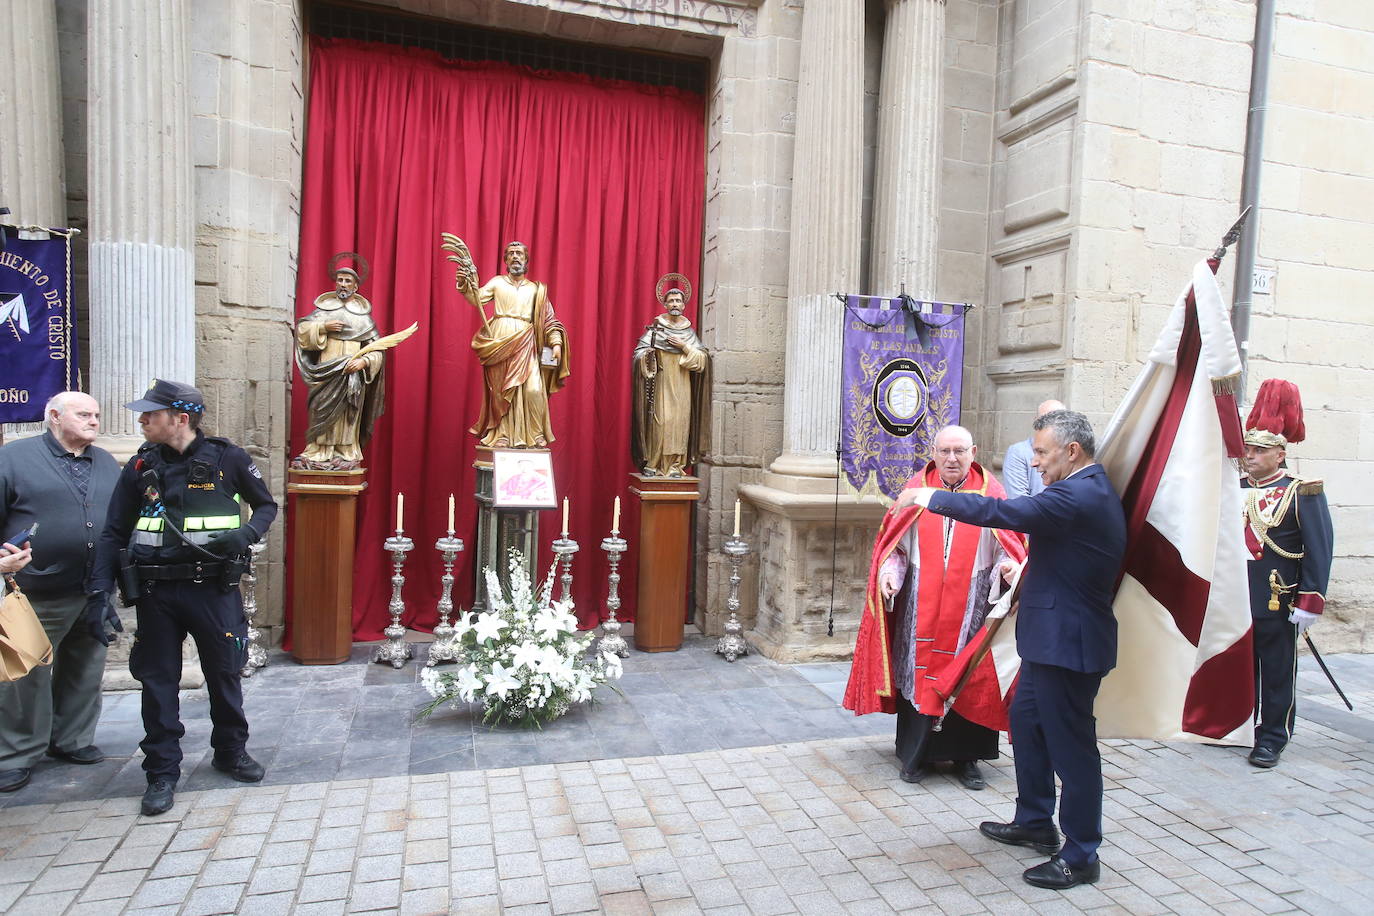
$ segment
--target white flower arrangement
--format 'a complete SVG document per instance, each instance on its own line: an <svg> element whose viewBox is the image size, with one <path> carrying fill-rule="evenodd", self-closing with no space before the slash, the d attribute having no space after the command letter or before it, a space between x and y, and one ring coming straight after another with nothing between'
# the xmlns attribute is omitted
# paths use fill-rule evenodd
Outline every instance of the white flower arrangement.
<svg viewBox="0 0 1374 916"><path fill-rule="evenodd" d="M435 700L419 713L423 718L443 704L482 703L484 723L518 723L536 726L563 716L574 704L590 701L594 687L619 678L623 671L621 660L612 653L589 658L586 652L594 637L591 633L579 633L571 602L551 601L556 563L536 597L520 553L512 552L509 559L510 595L505 594L494 568L485 568L489 610L481 614L459 613L454 625L455 641L463 653L455 670L423 669L420 682Z"/></svg>

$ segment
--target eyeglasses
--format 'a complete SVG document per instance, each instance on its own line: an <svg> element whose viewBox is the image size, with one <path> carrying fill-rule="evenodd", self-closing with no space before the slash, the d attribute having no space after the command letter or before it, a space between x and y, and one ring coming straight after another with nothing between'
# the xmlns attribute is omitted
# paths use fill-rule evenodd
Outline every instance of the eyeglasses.
<svg viewBox="0 0 1374 916"><path fill-rule="evenodd" d="M949 448L936 450L935 454L939 457L943 458L952 456L961 458L968 454L970 450L968 447L959 447L957 448Z"/></svg>

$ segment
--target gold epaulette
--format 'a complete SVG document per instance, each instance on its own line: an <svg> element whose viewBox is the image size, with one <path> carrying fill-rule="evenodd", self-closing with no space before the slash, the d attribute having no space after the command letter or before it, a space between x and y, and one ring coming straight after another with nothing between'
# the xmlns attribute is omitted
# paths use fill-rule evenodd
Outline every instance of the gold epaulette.
<svg viewBox="0 0 1374 916"><path fill-rule="evenodd" d="M1320 495L1324 493L1324 481L1321 479L1303 479L1296 482L1298 494L1306 496Z"/></svg>

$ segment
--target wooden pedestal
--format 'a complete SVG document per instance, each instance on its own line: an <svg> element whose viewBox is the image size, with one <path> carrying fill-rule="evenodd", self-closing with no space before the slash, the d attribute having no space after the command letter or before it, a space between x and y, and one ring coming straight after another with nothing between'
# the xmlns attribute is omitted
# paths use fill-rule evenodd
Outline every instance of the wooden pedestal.
<svg viewBox="0 0 1374 916"><path fill-rule="evenodd" d="M352 646L352 581L355 553L355 528L357 497L366 486L363 469L344 471L292 470L288 471L287 492L296 497L292 534L293 540L292 625L293 655L301 664L314 665L339 664L349 659Z"/></svg>
<svg viewBox="0 0 1374 916"><path fill-rule="evenodd" d="M638 586L634 628L634 647L645 652L676 651L682 646L692 549L692 507L699 499L699 479L694 477L673 478L632 474L630 492L641 500L638 540Z"/></svg>

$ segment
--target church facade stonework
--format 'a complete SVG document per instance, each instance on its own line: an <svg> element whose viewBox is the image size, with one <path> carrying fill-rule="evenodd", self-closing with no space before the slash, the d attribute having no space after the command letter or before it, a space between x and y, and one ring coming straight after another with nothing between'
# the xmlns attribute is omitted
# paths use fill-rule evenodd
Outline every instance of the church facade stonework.
<svg viewBox="0 0 1374 916"><path fill-rule="evenodd" d="M1134 377L1195 260L1209 253L1238 213L1256 3L1239 0L677 0L633 5L613 0L377 0L377 9L544 37L709 60L704 241L695 323L713 362L710 452L697 469L704 490L696 528L695 624L711 635L722 630L730 569L719 548L732 530L735 498L744 500L744 534L756 550L744 567L741 616L757 648L786 661L845 657L854 644L871 542L884 506L834 493L839 311L831 293L911 294L977 304L968 316L963 415L991 469L1027 430L1038 402L1057 397L1103 426ZM205 392L214 430L244 444L284 498L306 97L309 0L130 0L118 15L82 0L14 0L0 16L2 121L27 126L0 150L0 198L18 222L81 227L75 267L88 289L89 388L99 396L115 449L128 455L138 436L122 409L122 386L168 372L140 339L181 350L182 368ZM1253 296L1247 392L1272 375L1301 386L1310 437L1291 453L1299 474L1324 478L1336 528L1336 558L1320 641L1332 650L1374 651L1374 414L1365 395L1374 379L1374 219L1363 204L1374 190L1374 18L1365 0L1277 0L1259 224L1258 264L1274 282ZM273 531L258 582L259 622L279 641L283 619L285 531ZM1228 297L1235 282L1230 258L1220 276ZM110 327L148 329L116 339Z"/></svg>

